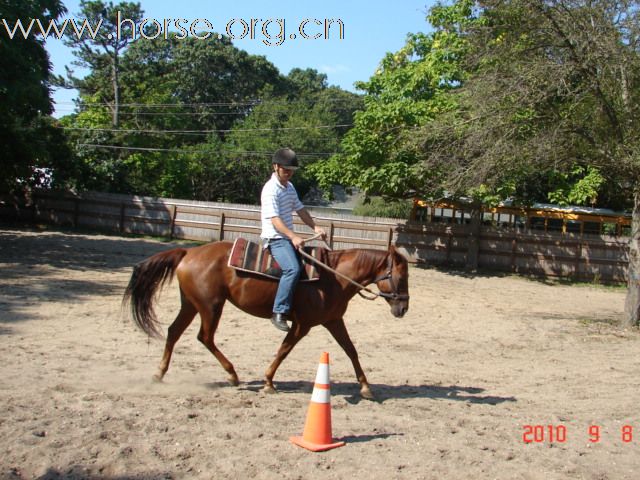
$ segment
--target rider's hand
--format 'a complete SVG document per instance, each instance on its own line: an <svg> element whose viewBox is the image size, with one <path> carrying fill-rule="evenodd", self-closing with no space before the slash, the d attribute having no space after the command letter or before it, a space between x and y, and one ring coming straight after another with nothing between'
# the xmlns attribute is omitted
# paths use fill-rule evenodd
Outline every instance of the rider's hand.
<svg viewBox="0 0 640 480"><path fill-rule="evenodd" d="M322 236L320 237L324 240L326 240L326 236L327 236L325 231L322 227L318 226L315 226L314 231L317 234Z"/></svg>
<svg viewBox="0 0 640 480"><path fill-rule="evenodd" d="M302 237L295 235L291 238L291 241L294 247L297 249L301 248L304 244L304 240Z"/></svg>

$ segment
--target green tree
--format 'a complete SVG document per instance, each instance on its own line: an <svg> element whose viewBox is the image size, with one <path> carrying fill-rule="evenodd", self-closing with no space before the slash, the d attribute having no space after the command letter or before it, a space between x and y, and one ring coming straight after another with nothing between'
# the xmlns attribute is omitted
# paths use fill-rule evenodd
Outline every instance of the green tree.
<svg viewBox="0 0 640 480"><path fill-rule="evenodd" d="M292 97L297 97L320 92L324 90L328 87L327 75L319 72L317 70L309 68L306 69L294 68L289 73L286 78L290 85L289 92Z"/></svg>
<svg viewBox="0 0 640 480"><path fill-rule="evenodd" d="M342 142L342 153L317 166L315 172L322 186L327 187L334 183L358 187L367 194L382 194L398 198L432 189L440 175L439 169L426 173L418 168L422 154L413 141L417 128L429 123L433 119L457 108L456 99L447 93L461 87L466 77L462 62L467 50L466 40L459 33L464 26L475 21L472 1L460 0L449 6L438 5L430 11L428 19L436 30L430 34L411 34L401 51L387 54L376 72L369 81L360 83L356 86L365 92L363 110L355 114L355 125Z"/></svg>
<svg viewBox="0 0 640 480"><path fill-rule="evenodd" d="M224 143L214 159L208 159L209 163L218 162L225 166L223 178L218 178L217 200L221 200L255 204L259 202L261 187L270 174L272 154L278 149L287 146L294 149L298 154L304 167L296 173L295 184L301 198L317 185L313 175L313 166L337 150L340 140L344 135L346 128L353 120L354 111L362 104L359 96L327 85L326 76L312 69L294 69L281 81L267 84L257 97L259 101L252 105L248 115L237 121L232 130L224 135Z"/></svg>
<svg viewBox="0 0 640 480"><path fill-rule="evenodd" d="M112 85L106 80L107 72L102 69L92 70L82 82L98 87L95 92L86 91L81 94L78 113L68 125L79 130L72 130L72 137L85 172L85 188L153 195L197 197L202 193L205 199L212 199L207 192L217 196L220 191L200 187L197 182L177 178L180 174L189 176L194 169L178 167L193 162L199 148L209 153L213 145L223 145L208 138L213 134L222 140L231 127L250 113L260 99L260 92L262 88L283 89L283 80L276 68L262 57L250 55L234 47L227 38L204 40L193 38L180 39L176 34L171 34L168 39L160 38L152 40L141 38L130 44L119 60L121 85L121 101L119 129L112 128L110 107L102 100L110 95ZM159 171L165 167L171 169L171 181L166 181ZM92 145L111 145L118 148L97 148ZM201 178L205 184L215 181ZM199 174L215 171L210 169Z"/></svg>
<svg viewBox="0 0 640 480"><path fill-rule="evenodd" d="M364 96L347 91L335 86L331 86L316 93L315 98L317 103L323 106L321 107L332 113L335 118L336 124L336 133L341 141L354 125L356 113L364 110Z"/></svg>
<svg viewBox="0 0 640 480"><path fill-rule="evenodd" d="M315 164L337 151L341 133L340 128L336 128L337 117L330 107L336 106L319 100L315 94L308 94L292 100L285 97L273 97L265 96L262 103L256 106L248 117L242 122L237 124L229 135L226 142L235 161L241 163L249 160L260 165L255 171L255 175L249 177L245 176L243 181L252 183L251 194L245 201L258 204L261 187L271 173L271 159L273 152L282 147L290 147L296 151L304 168L296 173L295 184L299 194L302 198L316 183L312 173Z"/></svg>
<svg viewBox="0 0 640 480"><path fill-rule="evenodd" d="M589 167L582 167L578 166L568 173L559 173L555 178L556 188L549 193L549 200L553 203L561 205L574 205L595 206L597 202L598 193L605 180L601 173L597 168Z"/></svg>
<svg viewBox="0 0 640 480"><path fill-rule="evenodd" d="M51 66L41 36L37 35L34 27L26 39L17 26L19 20L26 31L31 21L38 21L46 28L51 21L56 19L66 12L61 1L53 0L0 0L0 16L7 24L12 33L3 28L0 34L0 140L3 150L0 160L0 193L6 193L29 185L36 186L43 180L36 174L43 169L66 165L69 153L65 146L65 137L48 115L52 113L51 90ZM54 186L64 186L64 169L59 169L54 178Z"/></svg>
<svg viewBox="0 0 640 480"><path fill-rule="evenodd" d="M183 104L194 104L190 115L183 119L185 125L219 129L230 129L235 122L241 119L250 112L255 104L260 101L260 92L270 85L276 92L283 88L283 80L277 68L263 56L252 55L234 46L225 35L220 39L216 37L205 40L190 38L178 42L171 65L170 79L174 82L175 87L173 93L178 101Z"/></svg>
<svg viewBox="0 0 640 480"><path fill-rule="evenodd" d="M62 84L70 88L76 88L83 95L88 95L94 97L98 94L97 99L107 105L112 114L112 124L116 129L120 123L121 85L121 69L120 64L122 56L128 45L135 40L137 34L135 26L142 21L144 14L140 3L128 2L121 2L116 5L111 2L107 3L100 0L81 0L79 15L95 26L102 25L94 37L87 32L80 38L74 35L65 37L65 44L73 48L73 53L77 59L74 64L81 67L89 68L93 73L82 79L73 76L73 72L68 70L68 79ZM120 31L120 35L113 34Z"/></svg>

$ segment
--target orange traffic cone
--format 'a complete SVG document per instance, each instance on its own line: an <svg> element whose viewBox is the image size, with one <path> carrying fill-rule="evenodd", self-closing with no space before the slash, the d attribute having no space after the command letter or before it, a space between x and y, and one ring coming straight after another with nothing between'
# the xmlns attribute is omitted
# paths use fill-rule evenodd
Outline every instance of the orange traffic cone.
<svg viewBox="0 0 640 480"><path fill-rule="evenodd" d="M295 444L302 447L315 452L325 451L331 449L344 446L346 442L340 441L336 442L332 437L331 411L330 400L329 357L328 352L323 352L321 356L312 396L307 415L303 436L290 437L290 441Z"/></svg>

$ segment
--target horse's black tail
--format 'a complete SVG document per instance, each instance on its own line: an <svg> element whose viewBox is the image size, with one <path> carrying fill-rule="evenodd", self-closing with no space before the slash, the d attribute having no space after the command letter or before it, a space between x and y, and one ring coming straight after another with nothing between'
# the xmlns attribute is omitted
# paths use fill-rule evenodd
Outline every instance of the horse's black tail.
<svg viewBox="0 0 640 480"><path fill-rule="evenodd" d="M158 321L153 308L153 304L156 294L166 282L171 280L175 273L177 267L186 253L187 249L178 248L156 254L135 266L123 298L123 306L130 304L131 311L133 319L137 326L150 336L157 337L162 337L158 327Z"/></svg>

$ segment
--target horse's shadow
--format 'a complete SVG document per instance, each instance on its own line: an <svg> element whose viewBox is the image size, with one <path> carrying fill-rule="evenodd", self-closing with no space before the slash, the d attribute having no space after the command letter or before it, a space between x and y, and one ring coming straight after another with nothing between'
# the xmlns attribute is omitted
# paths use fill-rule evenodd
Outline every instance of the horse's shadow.
<svg viewBox="0 0 640 480"><path fill-rule="evenodd" d="M485 391L484 388L453 385L449 386L415 385L401 385L371 384L371 389L375 397L374 402L381 403L391 399L401 399L426 398L436 400L441 399L451 401L458 401L476 404L496 405L506 402L516 402L517 398L486 395L480 395ZM349 383L331 382L331 395L336 396L343 396L348 403L356 404L363 400L359 393L359 385L355 383ZM276 383L276 388L283 393L305 392L311 394L314 383L306 381L285 381ZM239 386L243 389L257 392L261 390L263 383L258 381L252 381Z"/></svg>
<svg viewBox="0 0 640 480"><path fill-rule="evenodd" d="M393 436L404 436L404 433L381 433L377 434L353 435L344 436L337 439L349 443L360 443L369 442L375 440L386 439Z"/></svg>

